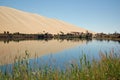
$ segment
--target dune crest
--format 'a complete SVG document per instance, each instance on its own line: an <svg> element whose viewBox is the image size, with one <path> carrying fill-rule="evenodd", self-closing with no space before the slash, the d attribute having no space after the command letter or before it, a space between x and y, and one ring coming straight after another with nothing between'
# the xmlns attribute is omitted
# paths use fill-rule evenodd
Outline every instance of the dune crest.
<svg viewBox="0 0 120 80"><path fill-rule="evenodd" d="M5 31L9 31L10 33L14 33L16 32L33 34L47 32L52 34L56 34L61 32L61 31L65 33L74 32L85 32L88 30L78 27L75 26L64 22L59 20L48 18L35 14L25 12L11 8L2 6L0 6L0 33L3 33Z"/></svg>

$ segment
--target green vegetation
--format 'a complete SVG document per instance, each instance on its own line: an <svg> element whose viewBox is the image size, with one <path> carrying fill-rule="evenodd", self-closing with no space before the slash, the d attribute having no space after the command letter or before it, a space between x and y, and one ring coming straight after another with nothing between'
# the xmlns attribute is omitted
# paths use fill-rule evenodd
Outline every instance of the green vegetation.
<svg viewBox="0 0 120 80"><path fill-rule="evenodd" d="M67 39L76 38L80 38L91 39L92 37L92 33L91 33L87 31L85 32L87 33L79 32L73 32L64 34L61 30L60 33L56 34L51 34L44 31L42 32L44 33L34 34L28 34L16 32L17 33L11 33L8 31L6 32L5 30L4 33L0 33L0 40L17 40L15 39L20 40L29 40L44 39L54 39L52 38L57 39Z"/></svg>
<svg viewBox="0 0 120 80"><path fill-rule="evenodd" d="M106 40L104 39L109 40L113 40L120 41L120 33L115 32L115 33L110 34L100 33L95 34L94 38L95 37L97 39L102 39Z"/></svg>
<svg viewBox="0 0 120 80"><path fill-rule="evenodd" d="M35 71L31 68L29 66L29 55L26 51L26 57L20 58L15 59L15 64L13 64L13 70L12 74L8 73L7 71L4 73L0 72L0 80L120 80L120 53L110 53L109 55L101 53L100 56L101 56L101 60L99 61L97 61L93 59L92 62L89 62L86 57L86 55L82 55L84 56L78 61L80 64L80 65L75 62L72 63L67 66L65 70L63 70L56 68L51 68L51 66L46 65L39 68ZM35 64L35 67L37 67L37 64Z"/></svg>

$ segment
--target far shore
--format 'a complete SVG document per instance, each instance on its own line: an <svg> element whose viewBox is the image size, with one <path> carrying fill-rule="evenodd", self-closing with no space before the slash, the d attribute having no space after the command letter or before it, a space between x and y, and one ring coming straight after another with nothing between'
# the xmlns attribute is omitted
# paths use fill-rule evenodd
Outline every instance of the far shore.
<svg viewBox="0 0 120 80"><path fill-rule="evenodd" d="M17 32L15 33L11 33L8 31L6 32L5 30L4 33L0 33L0 41L6 41L4 42L15 41L30 40L47 40L45 41L53 39L58 39L65 40L63 39L69 40L73 40L84 39L89 40L93 39L102 40L107 40L120 41L120 33L107 34L103 33L99 33L93 34L87 31L85 32L87 33L80 32L76 32L66 33L66 34L62 32L61 32L57 34L52 34L45 32L47 33L35 34L26 34Z"/></svg>

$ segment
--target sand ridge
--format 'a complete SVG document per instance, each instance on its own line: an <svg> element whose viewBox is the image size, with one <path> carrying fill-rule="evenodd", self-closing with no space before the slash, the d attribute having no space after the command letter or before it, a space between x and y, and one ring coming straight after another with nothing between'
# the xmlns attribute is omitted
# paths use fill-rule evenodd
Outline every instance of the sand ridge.
<svg viewBox="0 0 120 80"><path fill-rule="evenodd" d="M25 12L15 9L3 6L0 6L0 33L3 33L4 31L8 31L12 33L16 32L33 34L47 32L52 34L56 34L61 32L61 31L65 33L74 32L86 32L87 30L73 25L62 21L61 20L53 19L41 16L37 14L33 14L31 13Z"/></svg>

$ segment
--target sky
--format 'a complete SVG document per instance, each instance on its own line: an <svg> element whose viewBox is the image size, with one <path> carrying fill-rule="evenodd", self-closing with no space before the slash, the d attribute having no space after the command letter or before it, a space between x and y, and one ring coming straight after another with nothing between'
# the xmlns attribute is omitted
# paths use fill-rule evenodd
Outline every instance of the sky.
<svg viewBox="0 0 120 80"><path fill-rule="evenodd" d="M24 11L33 13L41 15L49 18L53 18L61 20L74 25L87 29L92 31L97 32L111 33L118 32L120 33L120 0L0 0L0 6L6 6L18 9Z"/></svg>

